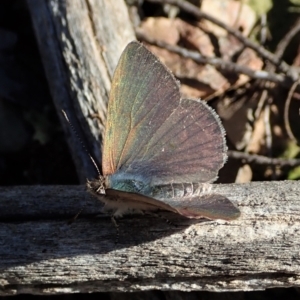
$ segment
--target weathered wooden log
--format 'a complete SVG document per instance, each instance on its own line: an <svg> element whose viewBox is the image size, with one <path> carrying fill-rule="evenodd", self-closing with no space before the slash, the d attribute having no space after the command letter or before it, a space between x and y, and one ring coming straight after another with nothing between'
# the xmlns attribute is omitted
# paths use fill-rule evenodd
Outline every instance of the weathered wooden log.
<svg viewBox="0 0 300 300"><path fill-rule="evenodd" d="M32 17L32 21L53 100L68 138L70 148L81 182L95 173L95 169L86 153L75 135L70 133L70 128L61 113L62 109L66 111L81 140L85 143L93 156L100 164L101 156L101 138L104 128L106 116L106 110L112 75L121 54L126 45L135 38L126 6L123 0L108 1L104 0L49 0L45 1L35 0L26 0Z"/></svg>
<svg viewBox="0 0 300 300"><path fill-rule="evenodd" d="M45 186L0 188L0 271L1 295L24 293L39 294L51 294L76 292L170 290L193 291L197 290L216 291L260 290L273 287L300 286L300 184L294 181L281 182L256 182L245 184L213 185L212 190L225 196L238 206L242 214L238 220L229 222L223 221L205 221L197 222L181 218L171 213L162 214L178 226L166 224L163 220L150 216L133 216L119 220L120 230L120 238L116 245L116 230L107 215L95 216L100 210L101 206L98 201L89 197L83 186ZM69 225L67 220L84 206L84 210L79 219Z"/></svg>

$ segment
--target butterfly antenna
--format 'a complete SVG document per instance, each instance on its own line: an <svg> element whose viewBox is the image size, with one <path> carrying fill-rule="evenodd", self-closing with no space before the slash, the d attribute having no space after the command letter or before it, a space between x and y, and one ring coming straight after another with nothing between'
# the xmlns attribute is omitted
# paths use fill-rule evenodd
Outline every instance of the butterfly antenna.
<svg viewBox="0 0 300 300"><path fill-rule="evenodd" d="M75 135L77 139L80 143L82 147L82 149L86 152L93 164L99 176L101 175L100 171L94 159L91 155L80 137L75 129L75 128L69 119L65 111L63 110L61 110L64 117L67 122L71 128ZM86 200L85 203L78 213L72 218L68 221L68 223L69 225L73 223L78 217L82 212L87 204Z"/></svg>
<svg viewBox="0 0 300 300"><path fill-rule="evenodd" d="M63 109L62 111L64 117L74 133L76 137L81 144L82 147L89 157L93 164L99 176L101 176L100 170L99 169L94 159L89 152L82 140L75 129L73 125L69 119L65 111Z"/></svg>

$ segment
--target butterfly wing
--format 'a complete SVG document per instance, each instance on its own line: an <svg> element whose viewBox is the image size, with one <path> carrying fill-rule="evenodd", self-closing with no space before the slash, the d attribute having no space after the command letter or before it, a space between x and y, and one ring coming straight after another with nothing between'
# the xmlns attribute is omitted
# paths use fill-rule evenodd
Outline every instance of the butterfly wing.
<svg viewBox="0 0 300 300"><path fill-rule="evenodd" d="M171 207L176 209L177 212L182 215L189 218L204 218L211 219L234 220L240 216L240 211L233 205L229 199L224 196L217 194L207 194L199 196L193 196L181 198L170 198L163 201L163 202Z"/></svg>
<svg viewBox="0 0 300 300"><path fill-rule="evenodd" d="M154 184L173 182L206 182L213 181L217 176L218 171L223 165L226 159L226 149L224 137L225 133L217 115L205 102L187 99L180 99L179 85L174 77L154 55L138 42L132 42L125 49L120 59L113 78L108 110L106 133L103 152L103 176L118 173L127 174L131 177L135 175L140 176Z"/></svg>
<svg viewBox="0 0 300 300"><path fill-rule="evenodd" d="M159 200L139 194L114 190L112 189L106 189L106 195L110 197L117 197L121 198L126 207L132 210L153 210L157 209L176 212L185 217L195 219L204 218L211 219L234 220L240 216L240 211L224 196L217 194L207 194L200 196L190 196L182 198L171 198Z"/></svg>

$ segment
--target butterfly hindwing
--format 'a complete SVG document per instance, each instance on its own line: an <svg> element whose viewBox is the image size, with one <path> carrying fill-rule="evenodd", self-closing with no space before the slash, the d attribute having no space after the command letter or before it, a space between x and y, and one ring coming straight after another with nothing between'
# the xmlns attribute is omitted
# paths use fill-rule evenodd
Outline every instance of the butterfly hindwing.
<svg viewBox="0 0 300 300"><path fill-rule="evenodd" d="M232 220L237 218L240 216L240 212L232 203L229 199L224 196L217 194L206 194L199 196L193 196L181 198L165 199L164 202L165 203L176 209L178 213L186 217L191 218L200 218L215 219Z"/></svg>

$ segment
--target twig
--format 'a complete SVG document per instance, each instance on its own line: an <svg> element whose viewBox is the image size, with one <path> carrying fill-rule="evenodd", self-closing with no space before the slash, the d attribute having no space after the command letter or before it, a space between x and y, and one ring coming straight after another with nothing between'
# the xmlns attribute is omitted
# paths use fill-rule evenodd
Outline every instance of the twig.
<svg viewBox="0 0 300 300"><path fill-rule="evenodd" d="M297 144L298 142L291 129L289 119L289 109L292 98L294 93L298 86L300 82L299 78L292 86L287 97L284 108L284 123L286 131L290 139L295 141ZM277 47L275 53L278 57L279 58L282 56L285 50L292 39L300 30L300 18L298 18L293 26L290 30L280 42Z"/></svg>
<svg viewBox="0 0 300 300"><path fill-rule="evenodd" d="M300 28L300 18L298 18L295 24L280 42L277 46L274 54L279 61L283 55L286 48L294 36L299 32ZM288 113L291 100L293 94L296 89L298 84L294 83L291 88L287 99L285 104L284 113L284 122L287 133L291 140L297 141L292 132L290 126L288 118ZM259 102L258 106L255 113L256 119L261 112L262 108L265 106L265 102L268 98L270 86L270 82L263 81L263 90ZM267 72L275 72L276 66L271 64L267 62L264 70ZM266 126L266 129L270 127ZM268 143L267 139L266 141L267 145ZM299 79L298 82L299 84Z"/></svg>
<svg viewBox="0 0 300 300"><path fill-rule="evenodd" d="M155 45L159 47L164 48L172 52L180 55L183 57L192 59L196 62L202 64L209 64L214 66L222 70L231 72L235 72L239 74L244 74L248 76L253 79L267 80L272 82L281 84L286 85L287 83L285 82L286 78L285 76L278 74L261 70L253 70L247 67L239 65L238 64L215 57L206 57L202 55L198 52L186 49L176 45L171 45L166 43L162 41L159 41L152 39L138 31L136 34L138 39L142 40L150 44Z"/></svg>
<svg viewBox="0 0 300 300"><path fill-rule="evenodd" d="M241 15L243 7L244 7L245 1L246 0L240 0L239 3L238 11L237 16L234 22L232 27L235 28L237 27L240 20Z"/></svg>
<svg viewBox="0 0 300 300"><path fill-rule="evenodd" d="M185 1L181 0L147 0L148 2L159 3L166 3L177 6L181 9L199 19L203 18L208 20L224 29L235 37L242 42L245 46L250 48L257 52L260 56L269 61L278 67L280 71L286 73L290 70L290 66L286 63L277 58L274 54L270 52L260 45L251 41L251 40L244 36L240 31L236 30L217 19L206 13L200 10L195 6Z"/></svg>
<svg viewBox="0 0 300 300"><path fill-rule="evenodd" d="M272 132L270 124L270 105L268 102L264 110L264 115L265 133L265 137L266 145L268 152L269 157L273 156L272 155Z"/></svg>
<svg viewBox="0 0 300 300"><path fill-rule="evenodd" d="M267 31L268 33L267 26L267 17L265 13L260 16L260 23L261 27L260 34L260 43L261 45L265 45L267 38Z"/></svg>
<svg viewBox="0 0 300 300"><path fill-rule="evenodd" d="M289 31L284 37L278 44L274 53L278 59L281 59L283 55L285 50L293 38L300 30L300 18L298 18L295 23Z"/></svg>
<svg viewBox="0 0 300 300"><path fill-rule="evenodd" d="M289 119L289 109L292 98L295 91L297 87L300 83L300 80L297 80L292 86L288 94L288 96L285 103L284 110L284 125L287 133L290 139L296 141L294 142L298 143L297 139L294 135L291 129Z"/></svg>
<svg viewBox="0 0 300 300"><path fill-rule="evenodd" d="M274 158L270 158L265 156L246 153L230 150L229 152L228 150L228 155L230 158L243 161L243 163L249 163L261 165L276 165L282 167L295 167L300 166L300 159L292 159Z"/></svg>

